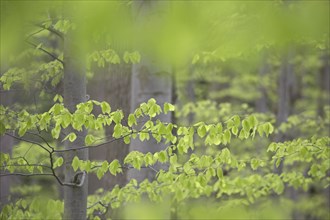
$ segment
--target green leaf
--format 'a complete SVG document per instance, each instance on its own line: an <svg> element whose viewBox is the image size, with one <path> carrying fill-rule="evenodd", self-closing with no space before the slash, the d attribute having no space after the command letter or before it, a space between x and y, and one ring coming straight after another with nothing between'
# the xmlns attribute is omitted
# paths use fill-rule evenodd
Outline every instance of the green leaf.
<svg viewBox="0 0 330 220"><path fill-rule="evenodd" d="M227 163L230 163L231 161L231 154L228 148L224 148L222 151L220 156L221 160Z"/></svg>
<svg viewBox="0 0 330 220"><path fill-rule="evenodd" d="M278 158L276 161L275 166L278 168L280 165L282 160L280 159L282 158Z"/></svg>
<svg viewBox="0 0 330 220"><path fill-rule="evenodd" d="M61 104L63 101L63 97L61 95L57 94L56 94L53 100L54 102L59 101Z"/></svg>
<svg viewBox="0 0 330 220"><path fill-rule="evenodd" d="M93 135L89 134L85 137L85 145L88 146L92 145L94 143L95 139L95 137Z"/></svg>
<svg viewBox="0 0 330 220"><path fill-rule="evenodd" d="M55 126L55 128L53 128L51 132L52 136L54 139L58 139L60 134L60 130L61 130L60 126Z"/></svg>
<svg viewBox="0 0 330 220"><path fill-rule="evenodd" d="M170 111L175 111L175 106L169 103L165 102L164 105L163 110L164 108L164 113L167 114L169 110Z"/></svg>
<svg viewBox="0 0 330 220"><path fill-rule="evenodd" d="M236 116L233 116L233 119L232 117L235 127L238 127L240 124L240 117L238 115L234 115Z"/></svg>
<svg viewBox="0 0 330 220"><path fill-rule="evenodd" d="M228 143L230 143L231 139L231 134L229 130L228 129L224 132L223 139L225 144Z"/></svg>
<svg viewBox="0 0 330 220"><path fill-rule="evenodd" d="M77 170L80 164L80 161L78 157L76 155L73 159L72 163L72 167L74 171L78 171Z"/></svg>
<svg viewBox="0 0 330 220"><path fill-rule="evenodd" d="M26 132L28 127L26 123L22 123L19 128L18 134L21 138Z"/></svg>
<svg viewBox="0 0 330 220"><path fill-rule="evenodd" d="M134 115L132 114L130 114L128 118L128 126L131 127L132 127L133 124L137 125L136 119Z"/></svg>
<svg viewBox="0 0 330 220"><path fill-rule="evenodd" d="M273 133L274 129L274 128L271 123L268 122L263 125L263 129L266 134L267 138L269 134Z"/></svg>
<svg viewBox="0 0 330 220"><path fill-rule="evenodd" d="M145 132L140 132L139 135L139 137L141 141L148 140L150 139L150 137L149 133Z"/></svg>
<svg viewBox="0 0 330 220"><path fill-rule="evenodd" d="M263 137L264 129L263 130L263 125L259 125L257 129L259 136Z"/></svg>
<svg viewBox="0 0 330 220"><path fill-rule="evenodd" d="M257 116L252 115L248 117L247 120L248 121L251 128L256 127L258 123L258 121L256 117Z"/></svg>
<svg viewBox="0 0 330 220"><path fill-rule="evenodd" d="M223 178L223 171L221 167L217 168L216 172L217 176L219 179Z"/></svg>
<svg viewBox="0 0 330 220"><path fill-rule="evenodd" d="M53 165L53 169L54 168L62 166L63 162L63 158L62 157L58 157L60 158L57 158Z"/></svg>
<svg viewBox="0 0 330 220"><path fill-rule="evenodd" d="M63 140L64 141L68 139L69 139L70 142L74 142L72 141L76 140L77 137L75 133L71 132L70 134L66 136Z"/></svg>
<svg viewBox="0 0 330 220"><path fill-rule="evenodd" d="M26 209L28 204L26 200L22 200L21 204L24 209Z"/></svg>
<svg viewBox="0 0 330 220"><path fill-rule="evenodd" d="M123 117L123 115L122 111L118 110L117 111L112 113L112 117L113 121L117 124L120 123Z"/></svg>
<svg viewBox="0 0 330 220"><path fill-rule="evenodd" d="M100 169L102 169L105 173L108 168L108 162L107 161L103 161L102 165Z"/></svg>
<svg viewBox="0 0 330 220"><path fill-rule="evenodd" d="M170 159L170 163L171 165L175 165L177 162L177 155L175 154L171 156Z"/></svg>
<svg viewBox="0 0 330 220"><path fill-rule="evenodd" d="M167 155L166 151L160 151L159 154L159 159L158 157L159 162L163 163L167 162Z"/></svg>
<svg viewBox="0 0 330 220"><path fill-rule="evenodd" d="M238 132L238 129L235 125L234 128L233 126L231 130L234 135L237 136Z"/></svg>
<svg viewBox="0 0 330 220"><path fill-rule="evenodd" d="M111 174L116 176L116 174L122 171L120 167L121 167L121 166L118 160L116 159L112 161L109 166L109 171Z"/></svg>
<svg viewBox="0 0 330 220"><path fill-rule="evenodd" d="M184 172L188 175L194 175L195 174L195 170L191 167L190 162L189 164L188 162L184 164L183 168Z"/></svg>
<svg viewBox="0 0 330 220"><path fill-rule="evenodd" d="M144 156L144 162L146 166L152 165L156 162L155 161L152 154L149 152Z"/></svg>
<svg viewBox="0 0 330 220"><path fill-rule="evenodd" d="M103 169L99 169L101 168L98 169L96 175L97 173L97 177L99 180L104 176L105 172L104 173Z"/></svg>
<svg viewBox="0 0 330 220"><path fill-rule="evenodd" d="M197 131L198 135L202 138L205 136L207 131L206 132L206 128L205 125L202 125L198 127Z"/></svg>
<svg viewBox="0 0 330 220"><path fill-rule="evenodd" d="M253 158L250 163L251 163L251 167L254 171L255 170L259 167L259 161L257 159Z"/></svg>
<svg viewBox="0 0 330 220"><path fill-rule="evenodd" d="M250 128L250 125L247 119L244 119L242 122L242 126L245 132L249 132Z"/></svg>
<svg viewBox="0 0 330 220"><path fill-rule="evenodd" d="M111 108L109 104L106 102L101 102L101 109L103 114L107 114L105 113L109 114L111 112Z"/></svg>
<svg viewBox="0 0 330 220"><path fill-rule="evenodd" d="M131 138L130 136L132 135L127 135L129 136L125 136L124 139L124 143L126 144L130 144Z"/></svg>
<svg viewBox="0 0 330 220"><path fill-rule="evenodd" d="M91 170L92 165L91 161L87 160L88 161L83 161L83 165L80 166L80 169L82 169L86 171L86 172L90 172Z"/></svg>
<svg viewBox="0 0 330 220"><path fill-rule="evenodd" d="M116 124L114 127L113 137L116 138L118 138L122 136L122 130L123 132L122 125L120 124Z"/></svg>
<svg viewBox="0 0 330 220"><path fill-rule="evenodd" d="M141 168L142 163L141 158L137 157L135 157L134 159L133 157L132 165L135 169L140 170Z"/></svg>

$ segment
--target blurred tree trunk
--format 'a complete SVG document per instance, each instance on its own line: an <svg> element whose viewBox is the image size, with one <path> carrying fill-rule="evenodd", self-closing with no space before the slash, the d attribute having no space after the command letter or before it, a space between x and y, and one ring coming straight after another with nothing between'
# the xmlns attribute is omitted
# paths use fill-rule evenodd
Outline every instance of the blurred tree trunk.
<svg viewBox="0 0 330 220"><path fill-rule="evenodd" d="M256 111L258 112L265 113L268 111L267 102L267 90L264 83L266 77L269 72L270 67L268 63L267 62L267 57L265 54L262 59L262 62L261 67L259 70L259 88L260 96L256 101Z"/></svg>
<svg viewBox="0 0 330 220"><path fill-rule="evenodd" d="M94 74L92 78L88 80L87 88L87 92L91 100L105 101L107 96L106 87L108 80L107 75L109 77L108 68L101 68L96 66L92 67ZM89 181L88 188L88 193L91 194L95 193L96 190L100 188L105 188L104 179L107 176L104 176L100 181L94 173L90 173L88 177ZM100 161L107 160L107 151L108 145L95 149L89 149L89 156L90 160L98 160ZM92 112L96 115L101 114L101 110L99 108L95 108ZM105 132L104 135L106 136L110 135Z"/></svg>
<svg viewBox="0 0 330 220"><path fill-rule="evenodd" d="M132 78L132 88L131 109L132 111L138 107L140 103L148 101L151 98L155 98L158 104L162 104L166 102L172 102L172 78L169 70L160 69L153 63L149 62L145 60L140 60L142 61L138 64L133 65ZM141 142L138 138L131 140L130 151L139 151L143 153L151 152L153 153L165 149L165 144L161 143L158 143L152 138L148 141ZM128 177L129 179L133 178L138 180L140 182L145 179L153 180L156 173L153 169L141 169L140 171L132 169L128 171ZM170 113L166 114L167 115L162 114L156 118L159 119L163 122L171 122L172 117ZM137 126L134 128L138 130L142 128L144 119L141 119Z"/></svg>
<svg viewBox="0 0 330 220"><path fill-rule="evenodd" d="M10 186L12 182L11 179L16 177L4 176L0 178L0 210L8 201L8 197L10 194ZM1 153L5 153L11 155L12 151L13 143L13 139L10 137L6 135L2 135L1 137L0 135L0 151ZM12 102L12 97L11 90L9 91L0 91L0 105L6 106L10 106ZM6 70L6 66L5 62L1 59L1 71L3 74ZM1 89L3 87L1 86L0 86ZM5 113L0 113L0 114L4 114ZM1 160L0 163L1 165Z"/></svg>
<svg viewBox="0 0 330 220"><path fill-rule="evenodd" d="M141 52L141 62L133 65L132 72L131 95L131 111L134 111L138 107L140 103L145 102L152 98L156 99L158 104L162 105L165 102L172 102L172 83L171 68L168 64L164 64L158 61L154 60L149 56ZM151 20L157 16L161 16L162 13L158 13L160 8L164 12L168 3L155 1L133 1L133 16L136 23L137 27L143 27L143 21L147 18ZM165 149L165 143L158 143L152 138L148 141L141 142L138 138L131 140L129 151L139 151L143 153L151 152L152 153ZM139 170L132 169L128 170L128 180L133 178L140 182L145 179L153 180L157 171L162 167L159 165L154 165L154 169L146 168ZM164 122L171 122L172 114L168 113L169 114L162 114L156 118ZM141 118L135 128L138 130L143 126L145 118Z"/></svg>
<svg viewBox="0 0 330 220"><path fill-rule="evenodd" d="M195 83L195 80L191 79L188 79L186 83L186 96L187 102L190 102L195 103L196 101ZM188 124L189 126L193 124L195 119L195 114L192 112L190 112L188 116ZM193 75L193 74L195 67L194 65L190 65L188 75Z"/></svg>
<svg viewBox="0 0 330 220"><path fill-rule="evenodd" d="M77 104L86 101L86 79L85 81L86 70L85 65L86 61L83 52L79 50L79 46L75 40L73 33L69 30L64 40L64 105L72 114L75 110ZM86 179L81 187L71 186L64 186L64 219L86 219L87 200L88 188L88 178L84 178ZM64 153L65 164L64 168L65 182L70 183L74 182L75 173L71 165L72 161L75 156L82 160L88 160L88 149L82 149L84 150L70 151ZM73 142L65 141L65 149L74 149L85 145L84 140L87 133L85 129L79 132L75 131L70 127L66 129L66 133L75 132L78 138Z"/></svg>
<svg viewBox="0 0 330 220"><path fill-rule="evenodd" d="M112 64L105 68L97 68L95 75L89 84L89 93L92 99L109 102L113 112L117 109L123 110L125 117L130 113L131 79L131 64L120 63L122 64ZM99 149L90 151L90 158L93 160L106 160L109 162L115 159L122 161L127 154L129 146L124 143L123 140L120 140L110 143ZM110 190L117 184L121 186L125 185L126 181L126 170L123 170L123 173L116 174L118 176L108 175L105 176L99 181L95 175L90 175L89 194L94 193L94 191L101 187ZM105 135L109 141L112 138L113 126L107 127L106 126Z"/></svg>
<svg viewBox="0 0 330 220"><path fill-rule="evenodd" d="M291 61L293 57L293 52L291 49L284 58L283 58L279 76L278 87L278 99L277 108L276 123L276 127L278 127L284 122L286 122L291 110L292 102L292 94L294 86L295 80L294 71L294 67ZM275 136L275 142L284 142L288 135L279 131ZM283 160L277 168L274 164L274 168L275 172L279 174L282 173L283 165Z"/></svg>
<svg viewBox="0 0 330 220"><path fill-rule="evenodd" d="M8 196L10 195L10 191L11 179L16 177L4 176L2 177L0 177L0 210L8 201ZM6 135L2 135L0 138L0 151L1 153L5 153L11 155L11 150L13 145L13 141L12 138ZM5 105L3 103L3 99L1 97L1 105Z"/></svg>
<svg viewBox="0 0 330 220"><path fill-rule="evenodd" d="M127 119L130 112L131 98L131 65L123 63L124 64L110 65L109 69L110 73L109 76L109 80L107 80L106 93L107 95L105 100L109 102L113 110L119 109L124 111L123 112ZM112 143L107 146L107 159L110 161L117 159L122 162L128 153L129 151L129 145L125 144L123 140L121 139L117 141ZM108 189L112 189L115 185L124 186L126 183L126 171L128 170L123 170L123 173L120 173L115 176L111 175L106 177L105 181L105 187ZM113 132L113 126L106 128L106 135L109 136L109 140Z"/></svg>
<svg viewBox="0 0 330 220"><path fill-rule="evenodd" d="M321 69L319 73L319 86L320 84L319 93L318 104L317 111L318 115L323 116L324 116L325 113L323 108L327 105L330 105L330 71L329 58L330 60L329 54L324 54L321 59L322 59L322 65Z"/></svg>

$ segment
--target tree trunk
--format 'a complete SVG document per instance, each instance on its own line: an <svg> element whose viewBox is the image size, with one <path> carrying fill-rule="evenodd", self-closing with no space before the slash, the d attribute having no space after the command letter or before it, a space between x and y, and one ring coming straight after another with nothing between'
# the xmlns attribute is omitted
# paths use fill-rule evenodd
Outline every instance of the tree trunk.
<svg viewBox="0 0 330 220"><path fill-rule="evenodd" d="M12 179L18 177L4 176L0 178L0 211L4 205L8 202L8 197L10 194L10 186L12 183ZM11 155L12 151L13 143L13 139L10 137L6 135L2 135L1 137L0 135L0 151L1 153L5 153ZM12 95L10 93L13 91L4 91L2 92L4 93L0 92L0 105L7 106L11 104L12 99ZM1 160L0 163L1 165Z"/></svg>
<svg viewBox="0 0 330 220"><path fill-rule="evenodd" d="M151 98L155 98L158 104L162 104L165 102L171 102L172 98L172 78L169 69L165 70L165 68L157 68L157 64L150 62L143 58L139 64L133 65L132 76L132 92L131 105L132 111L138 107L140 103L148 101ZM165 149L165 144L161 143L157 144L155 140L151 139L148 141L141 142L137 137L136 139L132 139L130 146L130 151L139 151L143 153L151 152L152 153ZM141 169L140 171L132 169L128 171L128 177L129 179L133 178L138 180L139 182L145 179L153 180L156 173L153 169ZM162 114L156 119L160 119L163 122L171 122L171 114L169 113L166 115ZM139 130L142 126L144 121L142 118L135 129Z"/></svg>
<svg viewBox="0 0 330 220"><path fill-rule="evenodd" d="M148 55L144 54L143 51L140 51L142 57L139 64L134 64L132 68L131 95L131 110L132 112L138 107L140 103L148 101L151 98L155 98L158 104L162 104L165 102L172 102L172 79L170 66L166 64L165 65L152 59L150 53L154 52L156 51L149 51ZM144 22L147 22L160 17L158 16L163 16L166 12L169 6L167 2L157 1L134 1L132 6L133 10L133 17L136 22L136 26L143 29ZM151 152L152 153L165 149L165 143L158 143L152 138L148 141L141 142L138 138L131 140L129 151L139 151L143 153ZM154 165L154 169L148 168L142 169L139 171L134 169L130 169L127 174L129 179L135 178L139 183L145 179L153 180L158 169L163 168L159 165ZM171 122L172 114L168 113L167 115L162 114L156 118L159 119L163 122ZM142 118L135 128L137 130L141 129L144 123L143 123L147 118Z"/></svg>
<svg viewBox="0 0 330 220"><path fill-rule="evenodd" d="M327 105L330 105L330 71L329 58L329 54L324 54L322 57L322 65L321 69L319 73L319 85L320 85L318 101L318 108L317 106L318 115L323 116L324 116L325 113L323 108Z"/></svg>
<svg viewBox="0 0 330 220"><path fill-rule="evenodd" d="M106 68L97 68L95 76L91 79L90 90L90 94L92 99L109 102L113 112L117 109L123 110L125 117L130 113L131 79L131 65L123 63L121 64L113 64ZM110 143L101 148L90 151L90 158L93 160L106 160L109 162L115 159L122 161L129 151L129 146L125 144L121 139L112 143ZM124 169L122 173L117 174L117 176L109 175L104 176L102 180L98 180L95 175L90 175L89 179L90 179L89 193L92 193L99 188L103 187L107 190L110 190L117 184L121 186L125 185L126 181L126 172ZM113 130L113 126L106 127L105 134L109 139L112 139Z"/></svg>
<svg viewBox="0 0 330 220"><path fill-rule="evenodd" d="M119 109L124 111L123 112L126 117L130 114L131 96L131 64L124 64L110 65L109 70L110 71L109 78L110 78L107 82L106 93L107 91L106 101L109 102L113 110ZM129 145L125 144L123 140L118 140L118 141L111 143L107 146L107 160L110 161L117 159L122 162L128 153L129 151ZM120 173L115 176L111 175L105 178L105 187L111 190L115 185L124 186L127 180L126 174L126 170L123 170L123 173ZM113 135L113 126L106 128L106 135Z"/></svg>
<svg viewBox="0 0 330 220"><path fill-rule="evenodd" d="M71 113L75 111L76 105L86 100L85 63L85 58L82 52L78 50L79 45L75 44L73 33L69 31L64 41L64 104L66 108L68 108ZM84 178L86 179L81 187L69 186L65 186L64 193L64 219L86 219L87 200L88 188L88 178ZM70 183L74 182L75 173L71 165L73 159L76 155L79 159L88 160L88 149L83 150L73 151L69 151L64 154L65 164L65 168L64 172L65 178L65 182ZM65 141L65 149L73 149L79 147L84 146L84 141L86 134L86 130L84 129L79 132L75 131L71 128L66 129L66 133L75 132L78 138L73 142Z"/></svg>
<svg viewBox="0 0 330 220"><path fill-rule="evenodd" d="M265 113L268 111L267 102L267 90L264 85L265 78L267 74L269 71L270 66L269 65L267 62L267 58L264 54L260 70L259 71L259 87L260 97L257 99L256 104L256 111L258 112Z"/></svg>
<svg viewBox="0 0 330 220"><path fill-rule="evenodd" d="M293 56L292 51L289 51L287 55L284 58L282 62L282 66L280 71L278 89L278 106L276 120L276 126L278 127L282 123L286 121L290 113L290 109L292 102L292 94L294 87L294 75L293 64L289 62L291 60ZM279 132L278 132L275 137L275 142L284 142L288 135L283 133ZM283 165L282 161L278 167L274 166L275 172L279 174L282 173Z"/></svg>

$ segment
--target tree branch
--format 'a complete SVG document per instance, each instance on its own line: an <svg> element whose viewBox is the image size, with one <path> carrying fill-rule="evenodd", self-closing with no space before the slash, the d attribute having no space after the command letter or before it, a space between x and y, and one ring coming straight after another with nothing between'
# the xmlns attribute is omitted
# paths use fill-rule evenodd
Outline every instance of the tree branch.
<svg viewBox="0 0 330 220"><path fill-rule="evenodd" d="M5 176L28 176L26 177L35 176L53 176L53 174L51 173L34 173L30 174L20 173L6 173L4 174L0 174L0 177Z"/></svg>
<svg viewBox="0 0 330 220"><path fill-rule="evenodd" d="M91 146L84 146L76 148L70 149L54 150L55 154L56 153L71 151L82 150L87 148L91 149L103 146L104 145L108 144L121 139L125 138L125 137L133 134L134 133L139 133L137 132L132 132L130 133L129 133L119 138L114 138L108 141L97 145Z"/></svg>
<svg viewBox="0 0 330 220"><path fill-rule="evenodd" d="M53 54L49 52L41 47L38 48L38 49L42 51L50 56L54 59L60 62L64 67L64 61L63 61L57 57ZM39 46L27 40L25 40L26 42L27 43L37 48L38 47Z"/></svg>
<svg viewBox="0 0 330 220"><path fill-rule="evenodd" d="M28 130L26 133L37 136L38 137L43 140L48 147L53 151L54 151L54 147L53 147L39 134L37 134L32 132L28 132Z"/></svg>
<svg viewBox="0 0 330 220"><path fill-rule="evenodd" d="M24 141L25 142L34 144L39 146L49 153L51 153L49 150L39 143L34 141L29 140L19 137L16 136L8 133L6 131L5 135L9 136L18 140Z"/></svg>
<svg viewBox="0 0 330 220"><path fill-rule="evenodd" d="M60 32L50 26L48 27L46 27L41 24L34 24L34 25L43 29L43 30L47 30L52 33L53 33L58 36L63 40L64 40L64 35Z"/></svg>

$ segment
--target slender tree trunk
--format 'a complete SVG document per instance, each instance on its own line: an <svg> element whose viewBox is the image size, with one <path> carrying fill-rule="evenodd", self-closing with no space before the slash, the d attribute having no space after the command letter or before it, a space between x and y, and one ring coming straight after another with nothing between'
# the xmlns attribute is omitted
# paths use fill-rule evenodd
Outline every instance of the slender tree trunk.
<svg viewBox="0 0 330 220"><path fill-rule="evenodd" d="M71 113L74 112L78 103L85 102L86 98L85 65L85 58L82 52L78 50L79 46L75 43L73 34L69 32L64 41L64 104L66 108L68 108ZM65 186L64 193L64 219L86 219L87 200L88 188L88 178L84 178L86 179L81 187ZM72 183L74 182L75 173L71 165L73 159L76 155L79 159L88 160L88 149L83 150L73 151L69 151L64 154L65 160L65 168L64 172L65 178L65 182ZM65 141L65 149L73 149L79 147L84 146L84 141L86 134L86 130L84 129L79 132L75 131L71 128L66 129L66 133L75 132L77 135L77 139L73 142Z"/></svg>

